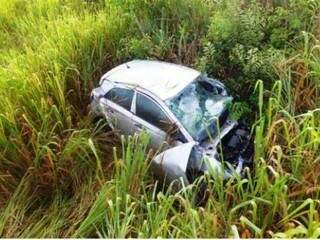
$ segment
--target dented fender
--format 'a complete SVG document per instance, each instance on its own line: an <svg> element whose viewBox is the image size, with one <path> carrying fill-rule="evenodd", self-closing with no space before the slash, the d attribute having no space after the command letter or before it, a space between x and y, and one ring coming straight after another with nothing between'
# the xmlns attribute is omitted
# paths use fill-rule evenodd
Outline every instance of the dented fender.
<svg viewBox="0 0 320 240"><path fill-rule="evenodd" d="M191 152L193 148L197 143L194 141L186 143L169 149L155 156L151 163L151 167L154 173L158 179L164 179L165 182L169 183L182 177L183 181L187 184L189 183L186 174L187 167Z"/></svg>

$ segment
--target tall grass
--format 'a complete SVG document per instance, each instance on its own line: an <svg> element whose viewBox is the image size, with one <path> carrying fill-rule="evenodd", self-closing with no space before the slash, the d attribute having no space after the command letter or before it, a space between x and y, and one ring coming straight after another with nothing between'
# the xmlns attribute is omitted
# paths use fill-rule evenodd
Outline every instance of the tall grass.
<svg viewBox="0 0 320 240"><path fill-rule="evenodd" d="M57 0L34 1L0 1L0 177L0 237L229 237L320 237L319 200L320 112L319 108L320 46L317 31L316 13L320 6L314 1L295 1L284 7L274 5L266 7L256 2L239 6L235 0L227 4L196 0L174 1L90 1L74 0L61 2ZM193 65L222 78L227 85L235 83L232 88L241 114L251 109L255 146L254 170L247 169L247 177L242 179L236 177L225 182L207 174L177 193L156 183L148 170L152 154L147 150L148 136L144 134L125 138L92 124L87 107L90 92L104 71L119 63L132 58L152 58ZM208 185L208 202L200 207L196 203L196 192L202 181ZM249 100L241 97L243 88L253 93ZM288 31L286 36L277 34L281 31ZM242 35L237 35L240 28Z"/></svg>

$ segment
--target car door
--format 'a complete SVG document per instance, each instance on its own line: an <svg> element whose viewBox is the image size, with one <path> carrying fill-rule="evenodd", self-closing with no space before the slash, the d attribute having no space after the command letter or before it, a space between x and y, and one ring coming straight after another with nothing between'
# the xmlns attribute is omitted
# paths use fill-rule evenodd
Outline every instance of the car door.
<svg viewBox="0 0 320 240"><path fill-rule="evenodd" d="M131 107L134 94L134 90L126 87L115 86L115 87L109 90L101 100L102 102L103 110L107 118L109 123L114 129L118 130L122 133L127 135L132 134L133 130L132 117L133 115L131 111Z"/></svg>
<svg viewBox="0 0 320 240"><path fill-rule="evenodd" d="M144 129L149 133L151 138L150 143L151 147L158 148L163 145L167 138L166 130L171 123L166 113L161 106L148 96L144 94L137 91L136 94L135 109L135 113L132 118L133 122L133 128L135 132L139 132Z"/></svg>

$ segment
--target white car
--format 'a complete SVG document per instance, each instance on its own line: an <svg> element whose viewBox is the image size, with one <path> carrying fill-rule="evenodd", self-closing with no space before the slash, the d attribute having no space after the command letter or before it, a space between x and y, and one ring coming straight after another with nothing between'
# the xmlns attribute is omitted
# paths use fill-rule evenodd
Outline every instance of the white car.
<svg viewBox="0 0 320 240"><path fill-rule="evenodd" d="M95 116L106 118L111 128L119 130L124 134L130 135L145 130L151 135L150 146L157 149L161 147L165 150L152 159L152 168L154 173L159 179L168 183L176 179L181 179L187 184L193 182L195 178L209 170L214 170L217 174L221 174L225 179L237 174L241 175L244 167L252 163L252 144L249 131L243 124L228 119L228 106L232 101L223 84L193 69L180 65L157 61L135 60L117 66L102 76L98 87L93 90L91 96L91 108Z"/></svg>

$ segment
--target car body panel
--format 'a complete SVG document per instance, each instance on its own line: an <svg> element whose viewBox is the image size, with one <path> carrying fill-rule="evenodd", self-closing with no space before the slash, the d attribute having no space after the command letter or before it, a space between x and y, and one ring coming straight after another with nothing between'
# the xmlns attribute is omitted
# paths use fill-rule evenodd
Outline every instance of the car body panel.
<svg viewBox="0 0 320 240"><path fill-rule="evenodd" d="M145 131L150 134L150 147L157 149L155 148L157 148L166 141L167 135L165 132L156 127L144 120L134 115L132 117L133 127L133 131L137 133L138 133L144 130Z"/></svg>
<svg viewBox="0 0 320 240"><path fill-rule="evenodd" d="M154 157L151 167L152 167L154 173L157 178L162 180L166 183L170 183L177 179L182 178L185 184L189 183L186 175L186 171L191 150L197 143L193 141L183 144L177 146L169 149L161 153Z"/></svg>
<svg viewBox="0 0 320 240"><path fill-rule="evenodd" d="M103 110L105 114L105 116L108 120L110 125L115 129L121 130L122 133L127 134L132 134L134 133L134 129L132 120L133 116L132 112L131 112L120 106L114 103L113 102L102 97L101 99L100 97L100 105Z"/></svg>

